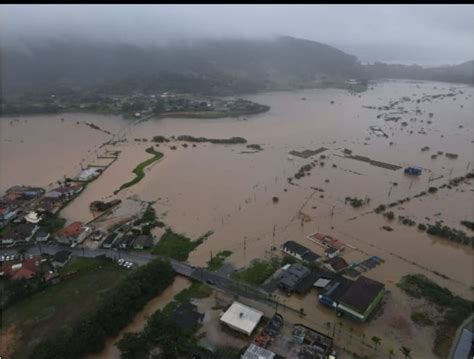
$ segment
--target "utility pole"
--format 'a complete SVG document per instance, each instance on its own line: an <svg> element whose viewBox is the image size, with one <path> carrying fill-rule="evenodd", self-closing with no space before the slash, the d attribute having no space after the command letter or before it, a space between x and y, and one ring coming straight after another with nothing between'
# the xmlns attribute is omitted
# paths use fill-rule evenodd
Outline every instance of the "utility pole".
<svg viewBox="0 0 474 359"><path fill-rule="evenodd" d="M451 180L451 176L453 171L453 168L451 168L449 175L449 179L447 180Z"/></svg>
<svg viewBox="0 0 474 359"><path fill-rule="evenodd" d="M272 251L275 250L275 232L276 226L274 223L273 229L272 244Z"/></svg>
<svg viewBox="0 0 474 359"><path fill-rule="evenodd" d="M471 162L469 161L466 168L466 172L468 172L470 165Z"/></svg>

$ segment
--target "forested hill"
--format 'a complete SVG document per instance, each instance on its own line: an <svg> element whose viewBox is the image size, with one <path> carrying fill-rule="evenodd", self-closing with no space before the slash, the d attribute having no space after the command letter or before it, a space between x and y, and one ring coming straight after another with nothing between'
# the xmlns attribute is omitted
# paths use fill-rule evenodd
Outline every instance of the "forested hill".
<svg viewBox="0 0 474 359"><path fill-rule="evenodd" d="M35 42L17 49L11 48L1 48L0 72L3 95L12 94L82 90L111 93L128 93L135 90L147 92L166 91L170 90L218 95L226 95L259 91L313 86L322 80L339 81L349 78L375 79L384 77L426 79L472 83L472 62L450 68L424 69L418 66L409 66L378 64L361 66L356 57L321 43L289 37L279 37L272 40L242 40L232 39L196 41L185 44L176 44L164 46L145 46L77 41L59 41Z"/></svg>

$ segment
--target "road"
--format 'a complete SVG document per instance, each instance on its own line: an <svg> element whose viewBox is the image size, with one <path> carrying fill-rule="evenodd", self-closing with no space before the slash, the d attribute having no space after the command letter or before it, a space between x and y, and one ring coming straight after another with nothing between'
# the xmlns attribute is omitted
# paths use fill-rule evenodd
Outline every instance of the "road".
<svg viewBox="0 0 474 359"><path fill-rule="evenodd" d="M40 253L53 255L60 250L66 250L71 251L73 256L91 258L104 255L109 258L116 259L122 258L128 261L141 265L145 264L156 258L169 260L174 270L179 274L189 278L197 280L206 284L224 291L248 297L252 299L261 298L266 298L268 293L259 288L257 288L235 281L224 275L209 271L205 268L192 266L188 263L179 261L165 257L151 254L148 252L137 250L109 249L92 249L80 246L73 248L55 244L30 247L26 250L26 255L39 255ZM0 252L1 255L17 255L17 249L5 249Z"/></svg>

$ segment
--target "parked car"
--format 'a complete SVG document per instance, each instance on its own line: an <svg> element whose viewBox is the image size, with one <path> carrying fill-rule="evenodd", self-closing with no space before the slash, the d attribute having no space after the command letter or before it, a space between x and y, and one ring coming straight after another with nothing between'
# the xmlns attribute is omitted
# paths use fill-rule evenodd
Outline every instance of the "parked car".
<svg viewBox="0 0 474 359"><path fill-rule="evenodd" d="M128 262L128 265L126 267L127 269L131 269L133 267L134 263L132 262Z"/></svg>
<svg viewBox="0 0 474 359"><path fill-rule="evenodd" d="M120 258L117 262L120 266L124 264L125 260L126 259Z"/></svg>

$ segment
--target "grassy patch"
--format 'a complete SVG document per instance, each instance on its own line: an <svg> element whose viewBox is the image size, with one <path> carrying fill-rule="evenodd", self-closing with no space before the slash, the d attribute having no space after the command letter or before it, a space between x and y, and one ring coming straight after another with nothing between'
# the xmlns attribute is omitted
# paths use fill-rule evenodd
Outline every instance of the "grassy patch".
<svg viewBox="0 0 474 359"><path fill-rule="evenodd" d="M444 313L443 319L437 323L435 340L433 350L434 353L441 357L447 357L451 345L456 331L463 321L470 316L473 311L473 302L464 299L451 293L447 288L444 288L420 274L404 276L397 285L409 295L418 298L422 298L429 302L438 306L440 311Z"/></svg>
<svg viewBox="0 0 474 359"><path fill-rule="evenodd" d="M155 151L153 147L146 148L146 152L151 154L154 156L142 162L138 165L135 168L132 172L135 174L135 178L132 180L121 185L121 186L118 190L113 193L115 194L117 193L121 190L132 186L141 181L145 176L144 169L148 166L152 164L154 162L162 158L163 154L161 152Z"/></svg>
<svg viewBox="0 0 474 359"><path fill-rule="evenodd" d="M208 270L212 271L216 271L221 268L224 263L225 259L231 255L232 251L225 250L220 252L209 261L207 262L208 266Z"/></svg>
<svg viewBox="0 0 474 359"><path fill-rule="evenodd" d="M189 255L192 251L206 240L213 232L208 232L204 235L194 241L181 234L176 233L168 228L161 238L157 245L152 249L152 253L165 256L170 257L174 259L182 261L186 261Z"/></svg>
<svg viewBox="0 0 474 359"><path fill-rule="evenodd" d="M252 285L258 286L262 284L281 266L280 259L276 257L273 257L268 260L258 259L253 260L247 268L237 272L232 273L231 277L236 280L240 281L245 282Z"/></svg>
<svg viewBox="0 0 474 359"><path fill-rule="evenodd" d="M92 311L98 304L102 294L115 286L117 282L127 274L126 270L119 268L112 263L98 259L88 258L76 258L62 271L66 272L79 271L74 275L70 276L59 283L7 308L2 314L2 331L7 330L10 325L14 323L21 329L21 336L15 347L13 358L27 358L37 341L46 337L61 328L67 327Z"/></svg>
<svg viewBox="0 0 474 359"><path fill-rule="evenodd" d="M191 286L187 288L176 294L174 298L176 302L183 303L189 302L189 301L194 298L200 299L209 297L212 293L212 289L206 285L197 281L193 280Z"/></svg>
<svg viewBox="0 0 474 359"><path fill-rule="evenodd" d="M53 233L63 228L66 222L66 219L60 217L54 216L48 216L42 220L39 225L41 229L49 233Z"/></svg>
<svg viewBox="0 0 474 359"><path fill-rule="evenodd" d="M432 326L434 323L432 319L430 317L428 313L424 312L414 312L411 314L411 318L413 322L421 326Z"/></svg>

